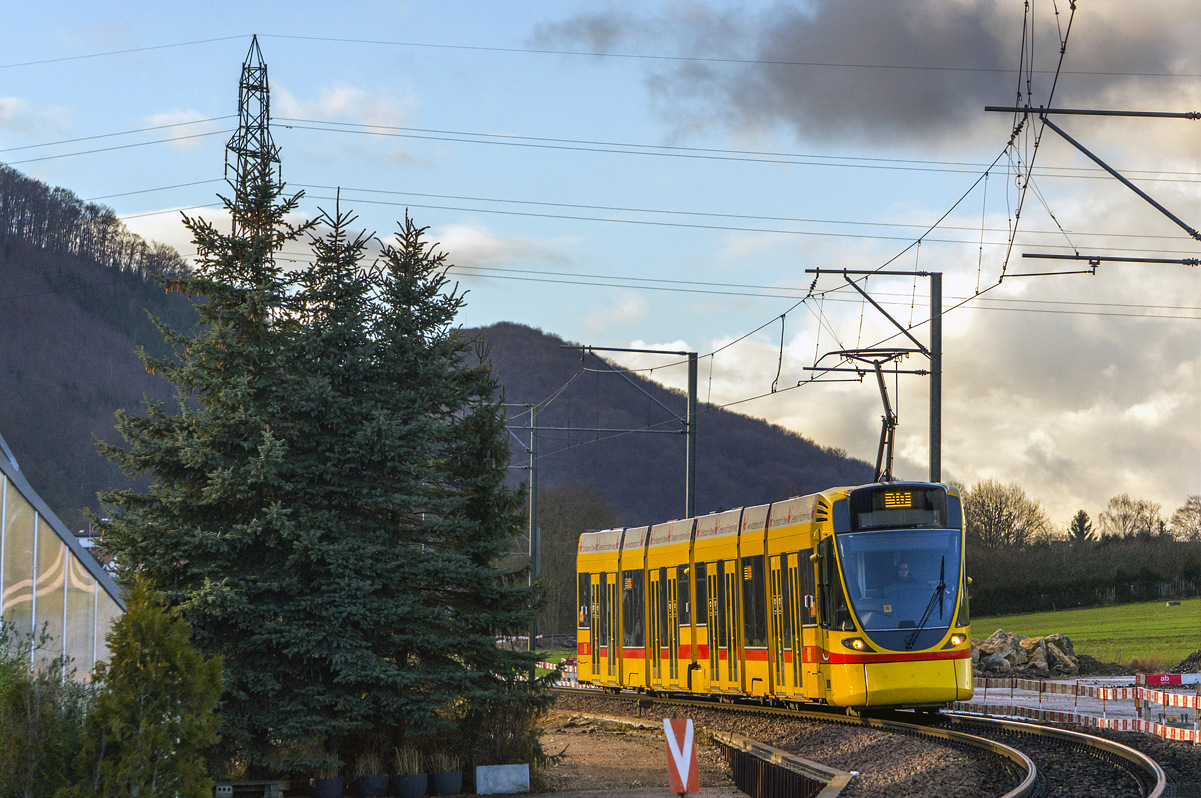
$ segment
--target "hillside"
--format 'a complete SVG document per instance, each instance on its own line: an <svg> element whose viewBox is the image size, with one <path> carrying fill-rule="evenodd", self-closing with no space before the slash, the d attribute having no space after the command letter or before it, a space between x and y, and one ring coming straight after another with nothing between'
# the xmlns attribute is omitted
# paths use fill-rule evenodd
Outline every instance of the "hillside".
<svg viewBox="0 0 1201 798"><path fill-rule="evenodd" d="M140 274L63 253L53 253L11 237L0 250L0 404L0 430L30 483L71 530L84 529L83 507L99 510L95 495L99 488L131 484L118 469L96 454L95 439L117 442L114 413L119 407L138 412L143 395L168 400L174 393L164 381L148 374L134 352L138 345L160 354L165 344L147 316L147 308L176 328L189 326L195 313L179 295L166 295L160 286Z"/></svg>
<svg viewBox="0 0 1201 798"><path fill-rule="evenodd" d="M780 427L742 415L702 404L698 407L696 508L699 514L732 507L763 503L832 486L870 482L873 474L870 464L849 458ZM517 404L544 402L575 376L575 381L540 412L539 428L633 429L668 421L671 416L642 391L683 416L687 396L634 375L641 390L618 375L587 371L581 374L580 351L562 349L563 339L524 326L502 322L479 331L490 347L489 356L509 402ZM578 481L586 484L615 509L619 522L640 525L679 518L684 512L685 446L684 435L630 434L599 440L613 434L559 430L547 430L539 435L541 489ZM590 369L613 368L591 354L583 363ZM524 452L515 447L514 466L528 462ZM679 430L680 423L663 423L658 429ZM517 432L518 437L528 441L528 432ZM514 407L511 416L523 412Z"/></svg>
<svg viewBox="0 0 1201 798"><path fill-rule="evenodd" d="M96 440L119 442L113 413L120 408L139 414L144 397L170 401L174 392L166 382L147 373L134 352L140 346L155 355L165 355L163 339L147 315L147 310L177 330L193 325L196 313L181 295L168 295L145 273L182 274L187 266L173 249L145 242L124 228L110 208L83 202L68 190L51 188L0 163L0 413L0 430L32 485L71 529L85 528L84 507L98 511L97 490L132 484L96 452ZM579 352L561 349L562 339L529 328L503 322L481 331L509 403L543 402L571 382L542 412L539 427L560 427L540 433L540 485L544 489L581 482L613 508L620 523L639 524L670 520L684 513L684 436L680 434L615 434L590 430L634 429L654 425L661 431L681 429L673 414L682 414L687 397L646 380L582 370ZM871 468L781 428L728 411L701 406L698 423L697 511L702 513L734 506L762 503L834 485L870 481ZM525 480L526 453L514 440L514 482ZM610 369L601 359L589 354L587 367ZM673 409L667 412L646 394Z"/></svg>

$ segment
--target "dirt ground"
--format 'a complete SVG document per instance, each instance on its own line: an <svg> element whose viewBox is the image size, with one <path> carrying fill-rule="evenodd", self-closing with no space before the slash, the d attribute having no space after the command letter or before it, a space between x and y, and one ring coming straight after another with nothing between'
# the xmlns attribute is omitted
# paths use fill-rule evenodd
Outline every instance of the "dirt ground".
<svg viewBox="0 0 1201 798"><path fill-rule="evenodd" d="M599 720L568 710L552 710L544 721L542 739L543 750L550 754L562 754L562 758L546 770L550 792L570 793L575 797L611 795L615 792L669 796L666 745L661 719L647 718L644 729L629 722ZM703 796L742 796L734 786L716 748L698 742L697 752L700 784Z"/></svg>

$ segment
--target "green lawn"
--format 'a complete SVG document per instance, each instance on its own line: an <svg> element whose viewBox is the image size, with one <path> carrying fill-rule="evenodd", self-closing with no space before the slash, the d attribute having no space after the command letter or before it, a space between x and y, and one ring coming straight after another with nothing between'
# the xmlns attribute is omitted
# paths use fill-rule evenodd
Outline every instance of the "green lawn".
<svg viewBox="0 0 1201 798"><path fill-rule="evenodd" d="M1014 615L972 618L972 636L982 641L998 629L1026 636L1039 636L1062 632L1071 639L1076 652L1087 654L1103 662L1115 662L1154 671L1174 666L1191 653L1201 648L1201 598L1183 599L1178 606L1167 606L1165 601Z"/></svg>

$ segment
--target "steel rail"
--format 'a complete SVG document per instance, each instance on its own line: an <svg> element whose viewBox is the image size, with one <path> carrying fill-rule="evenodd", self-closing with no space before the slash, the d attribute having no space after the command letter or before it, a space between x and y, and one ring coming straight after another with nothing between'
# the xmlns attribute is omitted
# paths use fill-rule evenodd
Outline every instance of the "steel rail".
<svg viewBox="0 0 1201 798"><path fill-rule="evenodd" d="M1055 738L1068 743L1098 750L1113 758L1121 759L1137 771L1131 773L1148 789L1145 798L1162 798L1165 794L1168 784L1166 773L1154 759L1135 749L1104 738L1056 727L1011 720L978 716L963 716L943 713L942 718L944 723L964 726L979 725L1016 733Z"/></svg>

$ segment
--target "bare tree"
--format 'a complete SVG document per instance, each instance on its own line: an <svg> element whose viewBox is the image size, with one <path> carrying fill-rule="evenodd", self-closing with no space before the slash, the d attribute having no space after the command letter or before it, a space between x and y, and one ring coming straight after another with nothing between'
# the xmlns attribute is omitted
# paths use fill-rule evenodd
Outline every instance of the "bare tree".
<svg viewBox="0 0 1201 798"><path fill-rule="evenodd" d="M1201 494L1194 494L1187 497L1185 503L1174 512L1170 522L1173 536L1179 540L1196 542L1201 540Z"/></svg>
<svg viewBox="0 0 1201 798"><path fill-rule="evenodd" d="M1101 536L1121 537L1152 536L1164 527L1160 515L1161 505L1144 499L1133 499L1125 492L1110 499L1106 510L1099 515Z"/></svg>
<svg viewBox="0 0 1201 798"><path fill-rule="evenodd" d="M1050 527L1050 520L1039 502L1030 498L1017 483L1004 484L990 479L976 483L962 497L967 535L988 547L1019 546L1026 545L1041 537Z"/></svg>
<svg viewBox="0 0 1201 798"><path fill-rule="evenodd" d="M552 634L573 634L575 630L576 604L575 598L576 584L576 556L580 534L586 531L605 529L616 525L615 512L585 483L567 483L539 492L539 525L541 532L541 561L540 574L545 591L546 606L541 621L543 631Z"/></svg>

